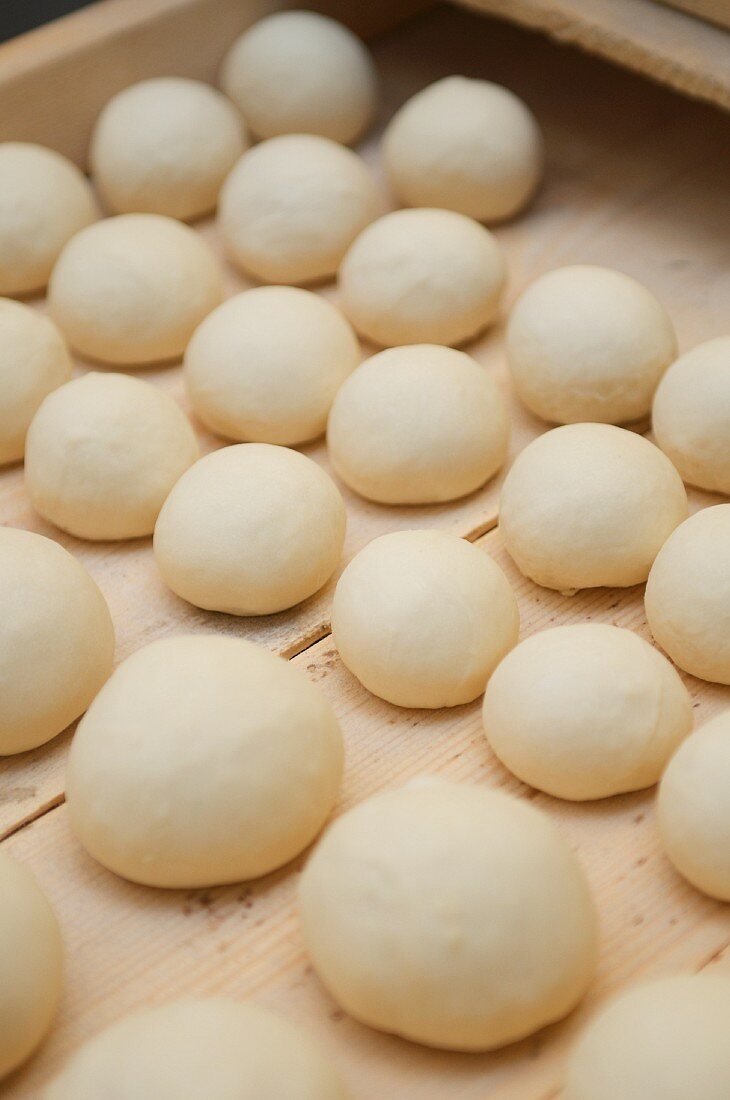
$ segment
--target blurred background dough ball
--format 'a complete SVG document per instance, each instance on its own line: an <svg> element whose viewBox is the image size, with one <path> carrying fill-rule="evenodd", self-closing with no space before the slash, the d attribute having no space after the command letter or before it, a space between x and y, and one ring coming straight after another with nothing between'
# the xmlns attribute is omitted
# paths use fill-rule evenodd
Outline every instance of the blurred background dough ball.
<svg viewBox="0 0 730 1100"><path fill-rule="evenodd" d="M424 343L454 345L474 337L495 320L506 280L505 265L499 245L490 231L467 217L451 211L431 209L393 211L374 222L359 235L346 253L338 276L342 308L360 335L382 346Z"/></svg>
<svg viewBox="0 0 730 1100"><path fill-rule="evenodd" d="M394 192L408 207L443 207L489 223L510 217L526 205L535 191L542 173L543 153L541 134L534 116L523 102L508 89L488 81L451 76L435 82L409 99L396 113L385 131L383 151L387 174Z"/></svg>
<svg viewBox="0 0 730 1100"><path fill-rule="evenodd" d="M91 372L60 387L43 402L30 427L26 449L25 486L33 506L43 517L76 537L101 540L135 538L152 534L159 511L174 483L199 456L198 443L189 422L173 398L153 385L127 375Z"/></svg>
<svg viewBox="0 0 730 1100"><path fill-rule="evenodd" d="M107 103L98 118L92 135L90 157L93 179L106 206L115 213L146 212L187 220L209 213L215 208L223 180L248 144L243 121L235 107L217 90L200 81L170 76L146 80L129 86L118 93Z"/></svg>
<svg viewBox="0 0 730 1100"><path fill-rule="evenodd" d="M482 693L490 673L518 638L519 616L515 597L503 572L486 553L457 536L435 530L398 531L377 537L356 555L343 572L336 589L332 609L332 635L343 663L370 692L402 707L437 708L468 703Z"/></svg>
<svg viewBox="0 0 730 1100"><path fill-rule="evenodd" d="M555 269L537 279L519 298L510 315L507 330L507 355L514 385L523 403L540 418L554 423L598 422L620 424L637 420L649 414L654 392L665 370L677 354L676 336L669 316L657 299L640 283L618 271L591 265L577 265Z"/></svg>
<svg viewBox="0 0 730 1100"><path fill-rule="evenodd" d="M325 430L328 412L338 388L360 361L360 347L351 327L339 311L322 297L298 288L271 286L254 288L233 297L214 310L195 331L184 356L185 380L194 410L211 430L231 440L294 445L318 438Z"/></svg>
<svg viewBox="0 0 730 1100"><path fill-rule="evenodd" d="M388 504L413 504L450 501L478 489L505 463L509 438L509 421L504 398L486 371L461 351L434 345L414 345L384 350L365 362L348 378L336 396L328 424L328 448L333 467L345 483L365 498Z"/></svg>
<svg viewBox="0 0 730 1100"><path fill-rule="evenodd" d="M672 531L687 517L687 496L679 474L661 451L642 436L616 426L592 423L563 426L540 435L520 453L506 476L500 499L500 527L507 549L522 573L540 585L562 591L603 586L628 587L645 581L656 555Z"/></svg>
<svg viewBox="0 0 730 1100"><path fill-rule="evenodd" d="M310 134L291 134L265 141L244 154L226 180L220 197L219 222L225 247L232 262L263 282L298 284L332 278L352 240L381 213L382 203L370 170L356 154L330 140Z"/></svg>
<svg viewBox="0 0 730 1100"><path fill-rule="evenodd" d="M198 323L223 299L222 283L218 265L208 246L195 231L173 219L153 214L126 214L103 220L77 234L65 247L55 267L49 287L49 311L73 348L89 359L105 363L135 367L179 358Z"/></svg>

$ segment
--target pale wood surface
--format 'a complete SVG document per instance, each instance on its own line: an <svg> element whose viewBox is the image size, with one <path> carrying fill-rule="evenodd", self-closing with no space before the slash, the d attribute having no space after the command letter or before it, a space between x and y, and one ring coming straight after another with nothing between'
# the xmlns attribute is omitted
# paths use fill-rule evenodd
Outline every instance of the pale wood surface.
<svg viewBox="0 0 730 1100"><path fill-rule="evenodd" d="M730 0L656 0L667 4L671 6L690 13L708 21L714 22L730 30Z"/></svg>

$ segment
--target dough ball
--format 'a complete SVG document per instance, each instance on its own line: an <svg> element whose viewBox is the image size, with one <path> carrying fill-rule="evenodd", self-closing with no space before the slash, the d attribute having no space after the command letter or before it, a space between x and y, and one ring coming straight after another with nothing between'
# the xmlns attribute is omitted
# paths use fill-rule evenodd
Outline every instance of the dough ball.
<svg viewBox="0 0 730 1100"><path fill-rule="evenodd" d="M202 608L237 615L270 614L293 606L317 592L332 575L341 558L346 522L344 503L332 480L315 462L296 451L264 444L240 444L215 451L195 463L176 484L160 512L154 535L154 551L163 579L178 596Z"/></svg>
<svg viewBox="0 0 730 1100"><path fill-rule="evenodd" d="M197 80L168 76L141 81L122 90L107 103L97 120L91 140L90 159L94 180L107 207L116 213L147 212L187 220L207 214L215 208L223 180L248 145L243 121L234 106L214 88Z"/></svg>
<svg viewBox="0 0 730 1100"><path fill-rule="evenodd" d="M585 421L620 424L637 420L649 414L654 392L665 370L677 354L676 338L670 318L658 300L638 282L620 272L596 266L578 265L554 269L536 280L518 300L511 313L507 330L507 355L513 381L520 399L537 416L554 423L575 423Z"/></svg>
<svg viewBox="0 0 730 1100"><path fill-rule="evenodd" d="M70 379L72 374L72 362L61 334L51 321L30 307L5 299L0 299L0 465L21 460L24 456L26 433L33 416L46 395Z"/></svg>
<svg viewBox="0 0 730 1100"><path fill-rule="evenodd" d="M91 372L61 387L44 400L31 425L26 447L25 484L31 502L38 513L61 529L81 538L102 540L134 538L152 534L158 513L173 485L199 455L196 437L185 415L175 401L159 388L127 375Z"/></svg>
<svg viewBox="0 0 730 1100"><path fill-rule="evenodd" d="M509 419L503 397L487 372L463 352L434 345L414 345L382 351L361 365L339 390L330 415L328 427L329 454L334 468L344 482L365 498L388 504L419 504L455 500L479 488L502 466L506 458L509 438Z"/></svg>
<svg viewBox="0 0 730 1100"><path fill-rule="evenodd" d="M332 635L344 664L370 692L390 702L403 707L436 708L465 704L480 695L492 670L518 639L519 617L515 597L503 572L486 553L457 536L439 531L417 530L388 533L373 540L346 567L336 587L332 610Z"/></svg>
<svg viewBox="0 0 730 1100"><path fill-rule="evenodd" d="M174 219L151 214L127 214L103 220L77 234L64 249L53 272L49 288L50 313L73 347L91 360L134 367L179 358L198 323L223 299L221 276L212 252L197 233Z"/></svg>
<svg viewBox="0 0 730 1100"><path fill-rule="evenodd" d="M219 223L225 246L231 261L260 280L272 283L307 283L333 277L352 240L381 213L382 204L371 172L355 153L327 139L309 134L292 134L268 140L244 154L226 180L220 198Z"/></svg>
<svg viewBox="0 0 730 1100"><path fill-rule="evenodd" d="M40 291L47 285L52 268L63 247L72 236L98 218L99 213L90 185L82 173L73 163L54 151L39 145L13 142L0 143L0 294L22 295Z"/></svg>
<svg viewBox="0 0 730 1100"><path fill-rule="evenodd" d="M674 668L656 650L631 631L604 624L583 623L547 629L524 640L503 659L490 678L484 698L483 719L488 742L502 763L525 783L554 796L574 800L596 799L645 788L657 782L672 752L693 727L692 699Z"/></svg>
<svg viewBox="0 0 730 1100"><path fill-rule="evenodd" d="M487 1051L511 1043L566 1015L582 997L592 977L596 959L596 919L588 887L576 856L546 816L526 803L488 788L423 778L365 800L329 827L301 876L300 901L305 942L321 980L344 1009L362 1023L432 1046L463 1051Z"/></svg>
<svg viewBox="0 0 730 1100"><path fill-rule="evenodd" d="M85 710L111 672L114 649L114 631L108 608L98 587L80 563L58 544L40 535L0 525L0 682L3 686L0 708L0 755L16 754L36 747L56 736Z"/></svg>
<svg viewBox="0 0 730 1100"><path fill-rule="evenodd" d="M262 19L237 39L224 60L221 78L223 89L238 106L257 137L268 138L287 133L311 133L347 144L356 140L369 125L376 109L377 77L370 54L360 40L345 26L320 14L309 11L279 12Z"/></svg>
<svg viewBox="0 0 730 1100"><path fill-rule="evenodd" d="M342 308L360 334L379 345L400 345L422 343L454 345L472 338L495 320L505 282L505 265L498 243L489 230L460 214L445 210L417 209L392 212L374 222L359 235L346 254L339 275Z"/></svg>
<svg viewBox="0 0 730 1100"><path fill-rule="evenodd" d="M360 348L353 331L339 311L323 298L300 288L263 286L235 295L209 315L194 334L185 354L185 378L190 399L197 414L211 430L229 439L287 445L296 445L319 437L325 430L328 412L338 388L360 361Z"/></svg>
<svg viewBox="0 0 730 1100"><path fill-rule="evenodd" d="M660 447L670 458L686 482L706 490L730 495L730 335L705 342L677 359L664 376L655 395L652 418L654 434Z"/></svg>
<svg viewBox="0 0 730 1100"><path fill-rule="evenodd" d="M520 453L506 477L500 499L500 528L507 548L519 569L536 583L565 592L600 586L628 587L645 581L660 547L687 515L688 503L680 476L663 453L641 435L610 425L588 423L563 426L540 435Z"/></svg>
<svg viewBox="0 0 730 1100"><path fill-rule="evenodd" d="M397 112L384 133L383 151L386 169L392 189L405 204L415 207L442 207L487 222L509 218L527 204L539 184L543 165L542 139L536 120L525 104L508 89L488 81L453 75L434 83L412 97Z"/></svg>
<svg viewBox="0 0 730 1100"><path fill-rule="evenodd" d="M730 684L730 504L704 509L687 519L663 546L652 568L646 588L645 606L648 623L656 641L680 668L704 680Z"/></svg>

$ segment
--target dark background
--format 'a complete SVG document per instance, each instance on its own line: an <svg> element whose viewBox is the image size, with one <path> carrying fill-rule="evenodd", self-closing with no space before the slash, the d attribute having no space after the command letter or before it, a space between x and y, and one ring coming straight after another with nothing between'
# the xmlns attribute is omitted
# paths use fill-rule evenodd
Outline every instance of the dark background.
<svg viewBox="0 0 730 1100"><path fill-rule="evenodd" d="M92 0L0 0L0 41L4 41L31 28L86 5Z"/></svg>

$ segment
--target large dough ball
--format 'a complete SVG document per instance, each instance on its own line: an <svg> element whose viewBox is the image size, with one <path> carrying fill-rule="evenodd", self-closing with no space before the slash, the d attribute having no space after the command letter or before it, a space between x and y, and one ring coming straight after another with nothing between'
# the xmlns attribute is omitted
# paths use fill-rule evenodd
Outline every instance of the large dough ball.
<svg viewBox="0 0 730 1100"><path fill-rule="evenodd" d="M518 639L519 617L515 597L503 572L486 553L457 536L434 530L392 532L374 539L350 561L337 584L331 613L333 638L343 662L370 692L390 702L405 707L437 708L467 703L480 695L492 670Z"/></svg>
<svg viewBox="0 0 730 1100"><path fill-rule="evenodd" d="M0 527L0 682L3 686L0 704L0 756L35 748L56 736L85 710L111 672L114 649L114 631L107 604L94 581L76 559L54 541L37 534L8 527Z"/></svg>
<svg viewBox="0 0 730 1100"><path fill-rule="evenodd" d="M298 855L320 830L337 797L343 766L343 744L337 721L327 700L307 678L284 660L242 639L210 634L163 638L137 651L116 670L79 725L71 747L67 775L67 800L73 829L86 850L108 869L136 882L159 887L203 887L266 875Z"/></svg>
<svg viewBox="0 0 730 1100"><path fill-rule="evenodd" d="M76 351L93 360L134 367L179 358L198 323L223 299L222 284L217 262L207 245L195 231L171 218L150 214L127 214L103 220L77 234L64 249L53 272L49 287L49 303L52 316Z"/></svg>
<svg viewBox="0 0 730 1100"><path fill-rule="evenodd" d="M507 475L500 498L500 528L507 548L520 570L538 584L562 591L601 586L628 587L645 581L657 553L672 531L687 516L688 504L681 478L663 453L643 437L625 429L603 424L575 424L554 429L538 437L519 455Z"/></svg>
<svg viewBox="0 0 730 1100"><path fill-rule="evenodd" d="M200 454L193 428L176 402L159 388L127 375L91 372L62 386L46 398L34 418L26 440L25 485L33 506L44 518L77 537L97 540L134 538L152 534L158 513L174 484Z"/></svg>
<svg viewBox="0 0 730 1100"><path fill-rule="evenodd" d="M596 266L578 265L555 269L537 279L518 300L511 313L507 330L507 357L517 393L528 408L544 420L557 423L598 422L620 424L637 420L649 414L656 386L678 350L673 325L663 306L643 285L620 272Z"/></svg>
<svg viewBox="0 0 730 1100"><path fill-rule="evenodd" d="M362 1023L438 1048L479 1051L503 1046L565 1016L582 997L592 977L596 959L596 919L587 884L575 855L545 815L525 803L489 788L457 784L434 778L417 780L400 789L378 794L349 811L329 828L310 859L301 879L300 899L305 941L319 976L341 1006Z"/></svg>
<svg viewBox="0 0 730 1100"><path fill-rule="evenodd" d="M346 523L344 504L333 482L317 464L297 451L265 444L240 444L208 454L187 471L172 490L159 515L154 536L154 552L164 580L177 595L202 608L238 615L270 614L294 606L319 590L332 575L341 557Z"/></svg>
<svg viewBox="0 0 730 1100"><path fill-rule="evenodd" d="M409 99L396 113L385 132L383 150L387 174L395 194L408 206L443 207L486 222L506 219L520 210L531 198L542 175L543 151L539 127L526 105L508 89L488 81L452 76L435 82Z"/></svg>
<svg viewBox="0 0 730 1100"><path fill-rule="evenodd" d="M575 800L595 799L645 788L657 782L672 752L693 727L692 699L674 668L656 650L631 631L604 624L584 623L553 628L528 637L506 656L489 679L484 699L483 720L488 742L503 764L526 783L557 797Z"/></svg>
<svg viewBox="0 0 730 1100"><path fill-rule="evenodd" d="M416 504L447 501L462 497L483 485L505 462L509 438L509 420L503 397L487 372L463 352L435 345L413 345L382 351L361 365L346 381L335 398L328 422L328 447L333 466L341 478L360 495L386 504Z"/></svg>
<svg viewBox="0 0 730 1100"><path fill-rule="evenodd" d="M359 362L361 348L344 316L322 297L295 287L258 287L235 296L217 308L195 332L184 355L185 379L193 408L211 430L229 439L287 445L296 445L319 437L325 430L328 412L338 388Z"/></svg>

